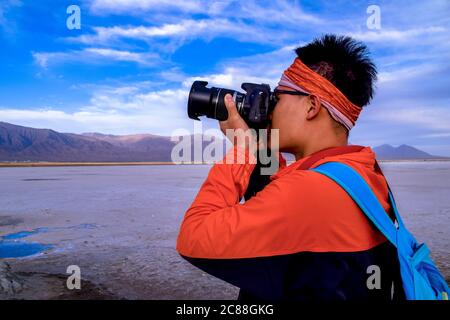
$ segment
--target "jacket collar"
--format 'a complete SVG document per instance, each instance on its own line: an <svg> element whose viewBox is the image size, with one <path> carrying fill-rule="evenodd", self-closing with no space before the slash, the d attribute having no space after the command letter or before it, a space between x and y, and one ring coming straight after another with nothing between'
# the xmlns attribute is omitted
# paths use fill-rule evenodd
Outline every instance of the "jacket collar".
<svg viewBox="0 0 450 320"><path fill-rule="evenodd" d="M285 159L280 152L279 159L280 166L278 171L269 178L274 180L292 172L296 170L307 170L325 162L333 161L337 161L340 159L345 159L354 158L354 160L360 162L360 161L365 162L370 165L374 165L375 161L375 155L370 147L366 147L355 145L350 145L346 146L334 147L324 149L314 153L306 157L300 159L289 165L287 165Z"/></svg>

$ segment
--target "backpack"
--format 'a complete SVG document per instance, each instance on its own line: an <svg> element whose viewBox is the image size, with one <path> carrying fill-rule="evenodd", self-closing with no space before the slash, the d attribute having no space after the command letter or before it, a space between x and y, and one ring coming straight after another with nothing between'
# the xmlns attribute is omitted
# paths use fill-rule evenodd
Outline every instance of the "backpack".
<svg viewBox="0 0 450 320"><path fill-rule="evenodd" d="M328 162L318 166L311 170L324 175L333 180L344 189L360 208L366 216L387 239L396 247L399 261L401 278L405 294L407 300L448 300L450 290L445 280L430 257L430 252L425 243L419 244L413 236L406 228L398 212L391 190L389 190L389 197L392 209L395 215L396 224L388 216L369 186L361 176L351 167L342 163L336 162Z"/></svg>

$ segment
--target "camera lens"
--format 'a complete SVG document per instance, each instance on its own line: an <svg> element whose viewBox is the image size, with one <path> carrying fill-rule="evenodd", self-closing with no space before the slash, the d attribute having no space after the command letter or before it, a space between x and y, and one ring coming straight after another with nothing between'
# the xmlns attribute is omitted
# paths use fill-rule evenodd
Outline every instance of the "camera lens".
<svg viewBox="0 0 450 320"><path fill-rule="evenodd" d="M228 113L224 101L225 94L231 94L233 97L239 112L241 113L243 108L243 102L245 98L245 95L236 91L228 89L211 87L213 88L208 88L205 86L209 83L205 81L195 81L192 86L189 94L188 103L188 116L192 119L199 120L199 116L204 116L222 121L226 120L228 117Z"/></svg>

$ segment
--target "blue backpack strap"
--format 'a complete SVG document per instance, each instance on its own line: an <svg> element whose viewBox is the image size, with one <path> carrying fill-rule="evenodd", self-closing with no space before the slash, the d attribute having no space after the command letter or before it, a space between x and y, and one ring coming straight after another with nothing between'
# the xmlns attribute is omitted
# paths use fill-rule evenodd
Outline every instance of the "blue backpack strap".
<svg viewBox="0 0 450 320"><path fill-rule="evenodd" d="M392 192L390 189L389 185L388 184L389 194L389 198L393 212L394 212L396 221L399 226L399 228L405 228L403 221L398 211L394 197Z"/></svg>
<svg viewBox="0 0 450 320"><path fill-rule="evenodd" d="M397 228L383 208L373 192L363 178L353 169L347 165L337 162L326 162L311 170L320 173L330 178L343 188L354 200L365 214L385 237L397 248ZM389 192L389 195L398 223L404 225L400 218L391 192Z"/></svg>
<svg viewBox="0 0 450 320"><path fill-rule="evenodd" d="M365 214L374 224L378 229L397 249L399 258L401 275L404 289L407 299L436 300L447 300L450 290L445 280L439 272L434 263L429 256L429 248L424 244L419 245L412 235L405 227L397 209L391 190L389 190L389 198L392 209L395 214L398 228L392 221L365 180L350 166L336 162L328 162L317 167L312 170L328 177L334 181L346 191L358 205Z"/></svg>

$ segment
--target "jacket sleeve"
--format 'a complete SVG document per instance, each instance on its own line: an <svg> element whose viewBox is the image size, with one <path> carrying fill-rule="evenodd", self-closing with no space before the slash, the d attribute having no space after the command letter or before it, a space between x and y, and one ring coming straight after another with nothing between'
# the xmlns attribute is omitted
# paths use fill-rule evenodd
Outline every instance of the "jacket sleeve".
<svg viewBox="0 0 450 320"><path fill-rule="evenodd" d="M245 163L224 164L220 163L213 166L194 201L186 213L179 232L177 243L177 250L181 255L192 258L215 259L231 259L256 257L261 256L261 252L269 253L277 251L277 243L285 243L285 225L288 211L292 211L288 204L287 198L292 197L291 188L284 186L282 181L273 181L253 197L244 203L239 203L246 189L256 161L246 152L245 157ZM242 151L235 148L230 151L237 155Z"/></svg>
<svg viewBox="0 0 450 320"><path fill-rule="evenodd" d="M235 163L229 164L218 163L213 166L194 201L186 213L181 226L177 242L177 249L181 256L195 266L214 276L255 294L259 292L271 292L275 295L281 293L283 280L277 279L285 273L281 271L286 265L286 257L257 257L257 252L275 244L272 237L260 233L274 226L281 217L284 209L276 201L281 191L275 182L270 183L266 188L244 203L239 203L246 190L252 172L255 166L256 160L253 156L247 152L244 157L244 163L239 164ZM234 148L229 152L234 154L235 159L242 155L243 150ZM273 283L281 285L275 289Z"/></svg>

